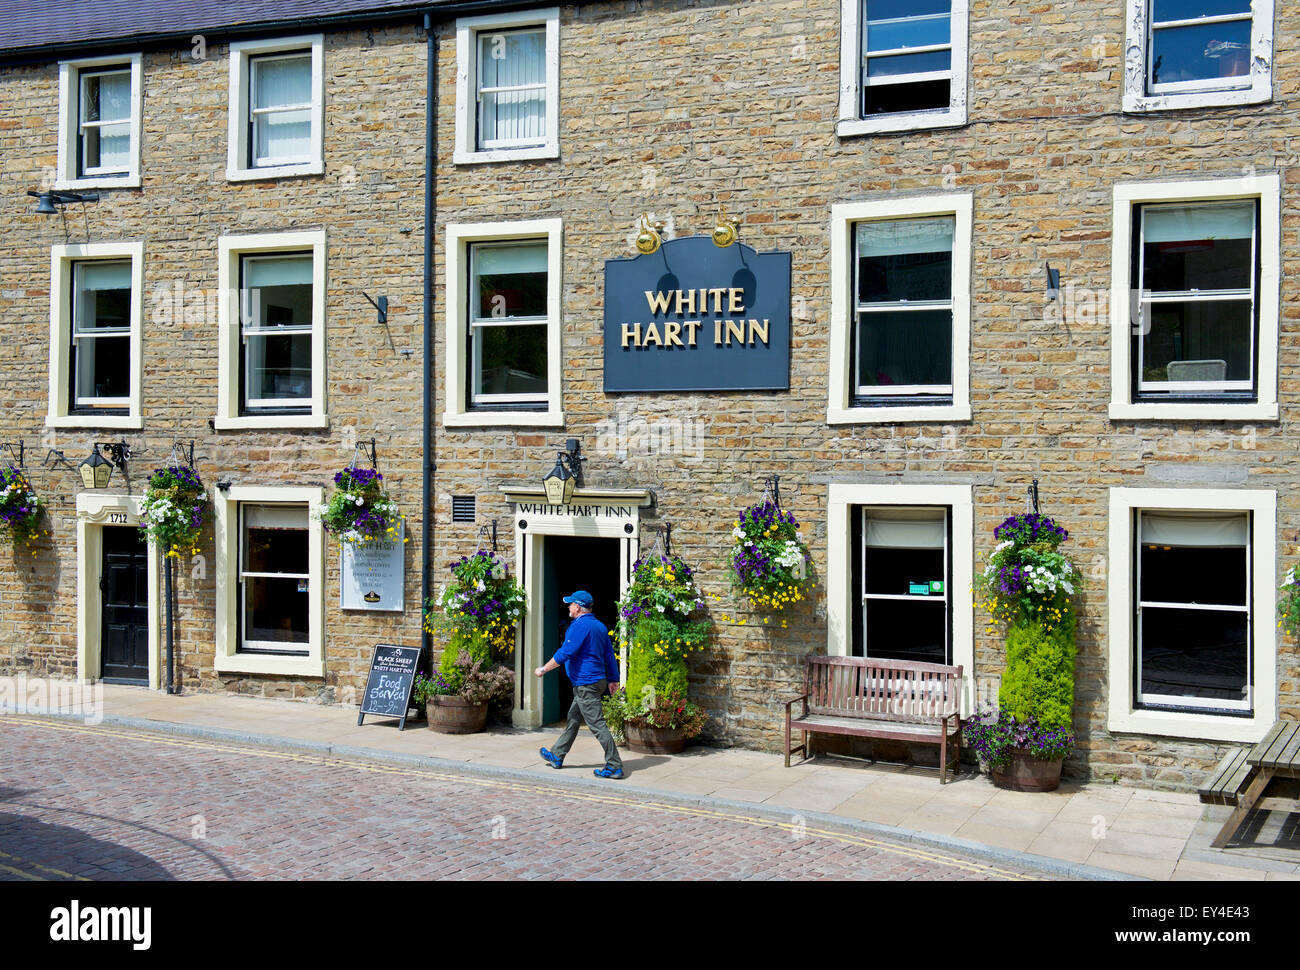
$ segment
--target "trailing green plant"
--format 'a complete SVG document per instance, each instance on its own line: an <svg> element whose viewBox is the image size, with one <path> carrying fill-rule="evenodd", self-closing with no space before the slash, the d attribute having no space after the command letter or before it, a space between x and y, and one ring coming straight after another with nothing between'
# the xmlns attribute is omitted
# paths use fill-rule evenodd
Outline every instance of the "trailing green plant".
<svg viewBox="0 0 1300 970"><path fill-rule="evenodd" d="M430 699L435 696L451 696L456 694L457 690L446 682L439 671L435 671L428 677L418 671L413 681L412 700L419 704L427 704Z"/></svg>
<svg viewBox="0 0 1300 970"><path fill-rule="evenodd" d="M471 662L484 666L491 665L493 658L493 646L489 630L482 628L461 628L453 627L446 631L446 639L439 662L438 671L445 683L455 692L459 692L463 686L465 669L458 661L462 655L468 656Z"/></svg>
<svg viewBox="0 0 1300 970"><path fill-rule="evenodd" d="M1018 721L1033 721L1048 731L1069 730L1072 720L1076 648L1074 624L1048 625L1024 620L1010 627L1005 639L1006 665L998 695L999 707Z"/></svg>
<svg viewBox="0 0 1300 970"><path fill-rule="evenodd" d="M753 606L777 612L783 611L803 600L813 583L807 572L809 554L792 513L784 512L772 501L767 500L742 510L735 521L732 532L733 540L729 561L733 583Z"/></svg>
<svg viewBox="0 0 1300 970"><path fill-rule="evenodd" d="M616 691L605 695L602 699L602 711L607 725L616 744L624 744L626 740L624 728L628 713L628 702L626 690L623 686Z"/></svg>
<svg viewBox="0 0 1300 970"><path fill-rule="evenodd" d="M680 731L687 740L699 735L707 724L708 716L704 709L688 699L684 691L676 690L660 693L647 690L642 696L627 696L623 725L646 726L662 729L675 729Z"/></svg>
<svg viewBox="0 0 1300 970"><path fill-rule="evenodd" d="M1296 574L1296 567L1292 566L1288 570L1279 591L1277 609L1279 618L1278 627L1288 636L1294 639L1300 639L1300 581Z"/></svg>
<svg viewBox="0 0 1300 970"><path fill-rule="evenodd" d="M168 467L155 469L148 482L140 506L140 527L151 541L168 556L179 558L187 549L191 555L197 554L208 503L204 487L196 470L186 465L169 465Z"/></svg>
<svg viewBox="0 0 1300 970"><path fill-rule="evenodd" d="M335 490L326 504L318 509L316 514L325 529L343 542L357 547L378 540L395 541L403 518L397 505L390 497L384 487L382 474L376 470L349 467L334 475Z"/></svg>
<svg viewBox="0 0 1300 970"><path fill-rule="evenodd" d="M431 597L425 604L424 629L431 634L455 635L480 631L487 636L497 656L505 656L513 651L516 627L526 613L526 593L510 574L504 561L491 552L480 550L449 565L453 578L452 582L443 586L436 598Z"/></svg>
<svg viewBox="0 0 1300 970"><path fill-rule="evenodd" d="M11 465L0 471L0 538L6 537L15 544L21 543L29 549L38 538L49 535L49 531L41 529L40 523L46 504L34 491L29 480L24 473Z"/></svg>
<svg viewBox="0 0 1300 970"><path fill-rule="evenodd" d="M675 622L665 616L642 616L635 624L628 646L628 658L627 689L631 696L640 697L647 686L663 694L675 690L685 693L687 689L688 667L687 654L689 650L680 643L682 630Z"/></svg>

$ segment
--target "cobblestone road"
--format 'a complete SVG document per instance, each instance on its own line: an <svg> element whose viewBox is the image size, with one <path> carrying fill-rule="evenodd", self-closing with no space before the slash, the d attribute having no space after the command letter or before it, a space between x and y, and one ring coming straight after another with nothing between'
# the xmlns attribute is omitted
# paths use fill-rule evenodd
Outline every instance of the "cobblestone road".
<svg viewBox="0 0 1300 970"><path fill-rule="evenodd" d="M620 791L616 781L596 790L511 780L484 774L362 762L271 748L16 716L0 718L0 880L271 879L431 878L482 879L865 879L924 880L1041 878L1034 870L848 831L747 816L734 811L680 806Z"/></svg>

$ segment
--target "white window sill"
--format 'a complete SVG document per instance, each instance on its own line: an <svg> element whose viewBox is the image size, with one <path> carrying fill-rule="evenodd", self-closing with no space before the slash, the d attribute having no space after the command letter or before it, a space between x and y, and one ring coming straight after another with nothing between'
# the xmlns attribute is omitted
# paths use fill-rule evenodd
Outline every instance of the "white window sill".
<svg viewBox="0 0 1300 970"><path fill-rule="evenodd" d="M76 414L78 415L46 416L45 426L53 428L84 428L88 429L103 428L139 430L143 429L144 423L143 417L139 415L107 415L101 416Z"/></svg>
<svg viewBox="0 0 1300 970"><path fill-rule="evenodd" d="M445 412L442 416L443 427L552 427L561 428L565 425L563 411L528 412L516 411L502 412Z"/></svg>
<svg viewBox="0 0 1300 970"><path fill-rule="evenodd" d="M329 415L304 415L265 415L230 417L220 415L214 418L214 430L269 429L329 429Z"/></svg>
<svg viewBox="0 0 1300 970"><path fill-rule="evenodd" d="M1173 94L1134 96L1126 95L1123 101L1123 111L1138 113L1167 110L1211 108L1263 103L1272 100L1271 84L1263 84L1255 87L1232 90L1190 92Z"/></svg>
<svg viewBox="0 0 1300 970"><path fill-rule="evenodd" d="M1247 717L1235 718L1218 715L1163 711L1135 710L1126 715L1108 717L1107 730L1112 733L1128 733L1225 742L1254 744L1262 739L1273 722L1273 717Z"/></svg>
<svg viewBox="0 0 1300 970"><path fill-rule="evenodd" d="M87 176L82 178L67 180L60 179L55 182L52 191L92 190L100 188L139 188L142 183L138 172L101 177Z"/></svg>
<svg viewBox="0 0 1300 970"><path fill-rule="evenodd" d="M1245 420L1276 421L1280 415L1277 403L1208 403L1202 404L1194 403L1140 404L1112 402L1109 406L1109 417L1113 420L1167 420L1171 419L1235 421Z"/></svg>
<svg viewBox="0 0 1300 970"><path fill-rule="evenodd" d="M258 168L242 168L236 169L228 168L226 172L226 181L259 181L271 179L324 174L324 168L323 161L318 160L310 163Z"/></svg>
<svg viewBox="0 0 1300 970"><path fill-rule="evenodd" d="M940 406L882 407L828 408L826 423L832 425L867 424L895 424L909 422L940 422L969 421L972 416L970 405Z"/></svg>
<svg viewBox="0 0 1300 970"><path fill-rule="evenodd" d="M215 670L219 673L237 673L264 674L321 678L326 674L324 662L319 658L256 654L237 653L233 655L217 655L215 659Z"/></svg>
<svg viewBox="0 0 1300 970"><path fill-rule="evenodd" d="M500 149L466 152L458 150L453 153L453 164L463 165L559 158L559 147L557 143L528 148L512 149Z"/></svg>
<svg viewBox="0 0 1300 970"><path fill-rule="evenodd" d="M870 134L936 128L956 127L966 124L965 111L941 111L911 112L883 115L866 119L840 119L837 124L837 136L842 137L850 137Z"/></svg>

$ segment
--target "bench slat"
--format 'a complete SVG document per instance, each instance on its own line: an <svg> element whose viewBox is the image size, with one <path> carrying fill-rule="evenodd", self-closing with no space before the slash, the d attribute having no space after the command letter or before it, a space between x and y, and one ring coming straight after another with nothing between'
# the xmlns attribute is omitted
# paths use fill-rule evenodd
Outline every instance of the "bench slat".
<svg viewBox="0 0 1300 970"><path fill-rule="evenodd" d="M1201 800L1210 803L1236 805L1241 790L1247 782L1248 777L1253 773L1253 768L1246 760L1250 749L1242 748L1234 748L1227 753L1212 774L1209 781L1199 790Z"/></svg>
<svg viewBox="0 0 1300 970"><path fill-rule="evenodd" d="M1300 720L1290 722L1281 722L1279 735L1265 755L1255 762L1262 767L1294 767L1300 754Z"/></svg>

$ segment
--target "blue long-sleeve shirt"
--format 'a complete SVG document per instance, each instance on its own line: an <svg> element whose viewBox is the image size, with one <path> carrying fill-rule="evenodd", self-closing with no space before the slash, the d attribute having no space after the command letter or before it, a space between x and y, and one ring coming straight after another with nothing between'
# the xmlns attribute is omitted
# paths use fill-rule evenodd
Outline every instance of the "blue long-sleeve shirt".
<svg viewBox="0 0 1300 970"><path fill-rule="evenodd" d="M576 617L569 627L564 642L551 658L558 664L562 664L569 679L576 687L595 683L603 679L611 683L619 682L619 669L607 628L593 614L585 613Z"/></svg>

